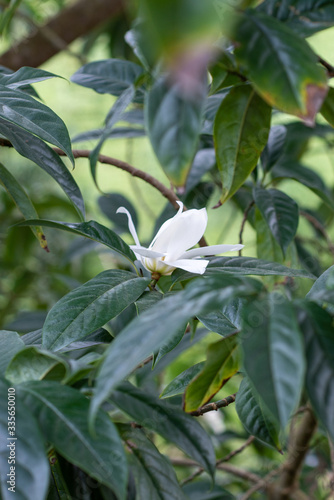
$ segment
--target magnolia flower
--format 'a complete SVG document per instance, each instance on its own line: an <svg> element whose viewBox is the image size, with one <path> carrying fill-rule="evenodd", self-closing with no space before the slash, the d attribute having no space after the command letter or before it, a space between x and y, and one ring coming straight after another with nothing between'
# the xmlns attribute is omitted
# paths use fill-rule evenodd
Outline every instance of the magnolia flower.
<svg viewBox="0 0 334 500"><path fill-rule="evenodd" d="M141 246L137 234L131 215L127 209L123 207L118 208L117 213L123 213L127 215L129 230L136 244L131 246L138 260L140 260L147 270L158 275L170 275L177 267L192 273L200 274L204 273L210 260L199 259L200 256L211 256L226 252L240 250L244 246L239 244L235 245L216 245L197 248L189 250L192 247L200 240L204 233L207 225L208 216L205 208L199 210L193 209L182 212L183 208L183 203L178 201L179 209L175 216L163 223L148 248Z"/></svg>

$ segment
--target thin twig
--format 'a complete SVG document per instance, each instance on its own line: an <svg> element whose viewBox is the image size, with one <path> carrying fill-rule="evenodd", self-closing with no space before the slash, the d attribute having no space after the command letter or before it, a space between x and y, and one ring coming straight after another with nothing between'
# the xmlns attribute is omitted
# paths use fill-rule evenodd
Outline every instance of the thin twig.
<svg viewBox="0 0 334 500"><path fill-rule="evenodd" d="M254 439L254 436L250 436L247 440L242 446L235 450L216 462L216 466L217 466L225 462L227 462L235 456L240 453L252 443ZM193 480L204 472L204 468L200 468L192 474L181 482L181 486L182 486Z"/></svg>
<svg viewBox="0 0 334 500"><path fill-rule="evenodd" d="M280 472L281 468L281 467L276 468L278 469L273 470L270 472L256 483L242 496L240 500L247 500L251 498L252 494L262 488L266 488L268 484L269 481Z"/></svg>
<svg viewBox="0 0 334 500"><path fill-rule="evenodd" d="M321 57L319 55L318 57L318 61L326 68L328 77L334 77L334 66L329 63Z"/></svg>
<svg viewBox="0 0 334 500"><path fill-rule="evenodd" d="M313 216L307 212L303 210L300 210L300 215L302 216L312 224L314 228L320 232L326 241L329 249L332 254L334 255L334 246L326 230L322 224Z"/></svg>
<svg viewBox="0 0 334 500"><path fill-rule="evenodd" d="M248 205L248 206L245 211L244 214L240 230L239 235L239 244L242 244L243 240L243 233L244 227L248 217L248 215L251 209L255 203L254 200ZM242 254L242 250L239 250L239 256L243 255Z"/></svg>
<svg viewBox="0 0 334 500"><path fill-rule="evenodd" d="M236 394L233 394L219 401L207 404L198 409L188 413L193 416L198 417L208 412L212 411L216 411L221 408L226 407L232 403L234 403L236 398Z"/></svg>

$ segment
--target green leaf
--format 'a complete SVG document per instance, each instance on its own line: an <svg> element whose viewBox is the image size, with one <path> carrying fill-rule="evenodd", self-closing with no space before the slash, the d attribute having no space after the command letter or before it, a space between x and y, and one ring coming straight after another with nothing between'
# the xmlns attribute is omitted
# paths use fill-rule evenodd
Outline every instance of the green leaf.
<svg viewBox="0 0 334 500"><path fill-rule="evenodd" d="M147 438L142 430L136 429L132 429L130 425L120 424L118 427L124 440L131 444L129 458L136 485L136 500L172 500L186 500L180 488L175 472L169 461L163 456L152 442Z"/></svg>
<svg viewBox="0 0 334 500"><path fill-rule="evenodd" d="M15 72L6 74L0 74L0 85L2 85L14 89L34 83L55 77L62 78L61 76L51 73L47 71L35 68L27 67L22 67Z"/></svg>
<svg viewBox="0 0 334 500"><path fill-rule="evenodd" d="M223 100L217 112L214 124L214 138L218 167L221 173L222 185L223 184L221 202L225 201L233 195L245 181L256 166L261 153L267 142L270 127L271 109L257 94L250 85L241 85L233 88Z"/></svg>
<svg viewBox="0 0 334 500"><path fill-rule="evenodd" d="M278 276L303 277L315 280L315 276L305 270L293 269L277 263L251 257L216 257L212 258L208 257L209 262L204 275L208 276L212 276L220 274L239 275ZM175 270L172 275L172 284L192 278L194 274L181 270Z"/></svg>
<svg viewBox="0 0 334 500"><path fill-rule="evenodd" d="M310 300L316 302L320 305L322 305L329 302L329 303L334 304L334 266L329 267L315 282L306 296Z"/></svg>
<svg viewBox="0 0 334 500"><path fill-rule="evenodd" d="M13 384L19 384L31 380L41 380L44 378L56 380L63 380L68 370L68 365L63 359L48 352L40 350L36 347L32 346L18 352L11 360L5 372L5 377Z"/></svg>
<svg viewBox="0 0 334 500"><path fill-rule="evenodd" d="M1 472L0 477L0 491L2 500L11 500L14 498L18 500L45 500L48 488L49 476L49 466L43 440L36 421L29 408L25 406L19 397L14 388L9 389L9 384L0 378L0 468ZM15 396L15 413L14 430L8 429L9 419L13 416L8 414L8 408L12 411L12 406L8 407L9 395ZM14 470L9 468L14 466L15 480L16 485L14 491L8 491L13 485L7 483L11 478L6 475ZM15 461L11 463L12 457L10 459L11 450L15 455ZM14 433L11 440L8 430ZM14 401L11 396L11 401Z"/></svg>
<svg viewBox="0 0 334 500"><path fill-rule="evenodd" d="M185 189L188 194L193 188L194 188L198 185L202 178L207 172L213 168L216 162L215 152L213 148L207 148L205 149L200 149L196 154L187 179Z"/></svg>
<svg viewBox="0 0 334 500"><path fill-rule="evenodd" d="M243 66L243 71L266 102L284 112L295 115L301 118L308 124L313 125L317 113L327 93L327 79L325 69L318 64L317 57L308 44L288 27L271 17L259 12L248 10L240 16L234 39L236 45L235 54L238 61Z"/></svg>
<svg viewBox="0 0 334 500"><path fill-rule="evenodd" d="M272 170L272 175L274 180L277 180L281 178L290 178L306 186L320 198L334 211L334 199L332 194L326 186L319 175L312 170L294 161L285 160L285 161L274 166Z"/></svg>
<svg viewBox="0 0 334 500"><path fill-rule="evenodd" d="M174 406L169 405L127 383L122 383L110 398L115 405L133 418L140 424L164 437L167 440L175 444L196 461L208 472L213 476L215 469L215 455L211 440L199 423L190 416Z"/></svg>
<svg viewBox="0 0 334 500"><path fill-rule="evenodd" d="M177 85L169 86L166 79L159 79L147 94L145 110L146 127L152 147L165 173L175 186L184 186L196 152L202 123L202 112L206 86L201 83L201 91L195 96L188 96L181 92Z"/></svg>
<svg viewBox="0 0 334 500"><path fill-rule="evenodd" d="M108 270L101 273L83 285L71 291L55 304L46 318L43 329L43 346L55 351L86 336L102 326L116 316L141 295L150 282L150 278L139 278L129 271L117 270Z"/></svg>
<svg viewBox="0 0 334 500"><path fill-rule="evenodd" d="M129 246L113 231L95 221L91 221L82 223L68 223L39 219L34 220L29 220L16 224L16 226L26 226L39 224L43 226L59 229L83 236L103 244L124 257L132 263L136 258Z"/></svg>
<svg viewBox="0 0 334 500"><path fill-rule="evenodd" d="M163 344L167 343L184 324L196 315L220 309L223 303L231 301L235 295L251 297L263 287L259 282L249 279L226 276L223 281L219 278L197 278L185 290L160 301L146 312L136 318L118 335L107 349L105 359L101 366L97 379L96 390L92 401L91 414L93 420L96 409L109 395L116 386L126 377L145 359L153 352L157 351ZM136 349L129 350L129 346L136 346Z"/></svg>
<svg viewBox="0 0 334 500"><path fill-rule="evenodd" d="M144 69L140 66L130 61L115 59L108 59L89 63L83 66L71 77L71 81L79 85L90 88L101 94L110 94L116 96L120 96L126 89L135 84L138 79L143 75Z"/></svg>
<svg viewBox="0 0 334 500"><path fill-rule="evenodd" d="M3 375L9 363L14 356L20 351L26 347L23 341L20 337L19 334L13 331L0 330L0 374Z"/></svg>
<svg viewBox="0 0 334 500"><path fill-rule="evenodd" d="M84 203L79 187L59 156L50 147L37 137L26 131L14 124L0 118L0 133L9 139L17 151L24 157L29 159L35 163L48 173L60 186L72 202L80 216L83 220L85 214Z"/></svg>
<svg viewBox="0 0 334 500"><path fill-rule="evenodd" d="M241 421L241 422L249 434L254 436L263 443L280 451L279 432L280 431L278 423L270 414L270 413L262 402L260 397L252 387L246 377L242 381L236 397L236 410Z"/></svg>
<svg viewBox="0 0 334 500"><path fill-rule="evenodd" d="M142 137L146 135L146 133L144 129L140 127L126 127L120 126L122 127L116 127L112 128L107 138L109 139L128 138ZM86 132L81 133L72 138L72 143L77 142L83 142L100 139L104 133L105 129L94 129Z"/></svg>
<svg viewBox="0 0 334 500"><path fill-rule="evenodd" d="M238 331L238 327L231 322L222 311L216 311L203 315L199 315L198 319L205 327L211 331L223 336L226 337Z"/></svg>
<svg viewBox="0 0 334 500"><path fill-rule="evenodd" d="M213 487L210 481L200 480L202 481L194 481L185 485L182 489L190 500L234 500L237 498L224 488L219 485L215 484Z"/></svg>
<svg viewBox="0 0 334 500"><path fill-rule="evenodd" d="M306 350L307 367L306 372L306 386L311 403L320 419L329 433L332 440L334 440L334 424L332 411L334 398L334 341L333 337L334 325L333 317L318 305L314 303L303 301L299 317L301 329L303 333Z"/></svg>
<svg viewBox="0 0 334 500"><path fill-rule="evenodd" d="M104 130L100 138L98 143L95 147L91 152L89 156L91 173L95 183L97 186L96 173L96 166L99 156L102 147L104 143L109 136L114 126L121 118L125 110L134 98L135 94L135 87L132 85L125 89L116 101L113 106Z"/></svg>
<svg viewBox="0 0 334 500"><path fill-rule="evenodd" d="M201 362L194 365L187 369L181 373L173 380L167 385L161 394L159 398L163 399L177 395L183 394L185 390L193 378L201 371L204 366L205 362Z"/></svg>
<svg viewBox="0 0 334 500"><path fill-rule="evenodd" d="M128 225L128 221L127 217L123 217L122 214L117 214L117 209L122 206L126 208L130 212L134 225L138 231L139 224L136 210L131 202L123 195L119 193L106 193L105 195L98 198L98 204L100 209L109 220L113 222L117 229L120 233L129 232Z"/></svg>
<svg viewBox="0 0 334 500"><path fill-rule="evenodd" d="M267 144L263 150L261 157L261 163L264 171L269 171L277 162L283 153L283 150L286 137L287 131L286 127L282 125L278 125L271 127L269 135Z"/></svg>
<svg viewBox="0 0 334 500"><path fill-rule="evenodd" d="M38 381L21 384L18 389L18 393L23 399L25 404L33 411L46 438L62 456L75 465L81 468L91 476L112 489L117 495L119 499L125 500L127 480L127 464L122 444L115 428L107 413L100 410L97 416L96 433L94 437L89 432L87 419L89 404L89 400L82 394L76 390L55 382Z"/></svg>
<svg viewBox="0 0 334 500"><path fill-rule="evenodd" d="M266 0L261 4L259 5L258 10L277 18L299 34L304 37L309 36L320 31L328 28L334 25L334 6L331 0L291 0L286 3L278 3L277 0Z"/></svg>
<svg viewBox="0 0 334 500"><path fill-rule="evenodd" d="M331 126L334 127L334 88L329 86L329 90L320 110L320 112L322 115ZM333 7L333 13L334 11L334 5Z"/></svg>
<svg viewBox="0 0 334 500"><path fill-rule="evenodd" d="M63 121L49 108L43 104L37 101L25 93L19 90L12 90L0 84L0 117L20 127L42 139L62 149L74 165L74 160L71 148L71 144L67 129Z"/></svg>
<svg viewBox="0 0 334 500"><path fill-rule="evenodd" d="M0 163L0 183L4 186L11 197L21 212L23 216L27 219L31 218L34 219L38 218L38 215L30 199L25 191L21 186L6 168ZM31 227L32 231L35 235L43 249L47 249L47 244L45 236L40 226Z"/></svg>
<svg viewBox="0 0 334 500"><path fill-rule="evenodd" d="M287 248L293 239L297 230L299 218L299 211L297 203L287 195L279 190L273 189L254 188L253 191L254 200L257 206L265 220L270 230L280 247L285 255Z"/></svg>
<svg viewBox="0 0 334 500"><path fill-rule="evenodd" d="M243 313L244 324L242 336L242 344L244 355L244 364L246 372L255 388L268 408L284 428L299 401L303 384L305 367L304 352L300 333L294 310L291 304L283 295L274 292L261 300L256 300L246 307Z"/></svg>
<svg viewBox="0 0 334 500"><path fill-rule="evenodd" d="M277 262L279 265L283 264L284 259L282 251L279 245L276 241L272 234L266 221L257 207L255 207L255 223L256 239L257 253L258 257L264 260L273 261Z"/></svg>
<svg viewBox="0 0 334 500"><path fill-rule="evenodd" d="M209 346L207 350L207 356L205 364L202 370L190 383L186 389L184 403L184 409L187 413L193 411L207 403L221 388L239 369L239 354L238 343L235 335L214 343Z"/></svg>

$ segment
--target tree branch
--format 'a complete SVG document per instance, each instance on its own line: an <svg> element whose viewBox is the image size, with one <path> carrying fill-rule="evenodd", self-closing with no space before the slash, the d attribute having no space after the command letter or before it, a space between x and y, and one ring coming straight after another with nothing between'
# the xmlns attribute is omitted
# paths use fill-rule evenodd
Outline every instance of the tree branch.
<svg viewBox="0 0 334 500"><path fill-rule="evenodd" d="M317 427L317 422L312 410L309 406L307 411L305 412L299 425L295 430L293 425L290 434L290 441L287 459L283 465L278 483L274 486L269 498L272 500L289 500L294 492L297 488L297 481L303 461L308 451L310 441Z"/></svg>
<svg viewBox="0 0 334 500"><path fill-rule="evenodd" d="M226 407L232 403L234 403L236 398L236 394L233 394L219 401L207 404L198 409L188 413L191 415L197 417L211 411L216 411L221 408Z"/></svg>
<svg viewBox="0 0 334 500"><path fill-rule="evenodd" d="M327 71L327 75L329 78L334 77L334 66L333 66L325 60L322 57L318 56L318 61L325 67Z"/></svg>
<svg viewBox="0 0 334 500"><path fill-rule="evenodd" d="M123 8L123 0L80 0L62 10L46 24L33 32L30 36L19 43L0 56L0 64L9 68L15 71L23 66L37 67L65 48L73 41L79 37L89 32L101 24L106 22L120 12Z"/></svg>

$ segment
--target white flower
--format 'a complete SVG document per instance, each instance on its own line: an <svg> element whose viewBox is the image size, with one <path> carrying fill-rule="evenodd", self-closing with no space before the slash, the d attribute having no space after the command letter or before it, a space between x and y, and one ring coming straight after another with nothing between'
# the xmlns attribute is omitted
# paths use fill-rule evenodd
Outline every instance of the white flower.
<svg viewBox="0 0 334 500"><path fill-rule="evenodd" d="M127 215L129 230L136 244L131 246L138 260L140 260L146 269L152 273L156 273L160 275L170 275L176 268L180 268L189 272L199 274L203 274L210 261L203 259L197 259L197 257L203 256L211 256L226 252L240 250L244 246L239 244L233 245L214 245L188 250L192 247L200 240L204 233L207 225L208 216L205 208L199 210L193 209L182 212L183 208L183 202L177 202L180 207L176 215L167 221L162 225L154 238L148 248L141 246L129 211L123 207L118 208L117 213L123 213Z"/></svg>

